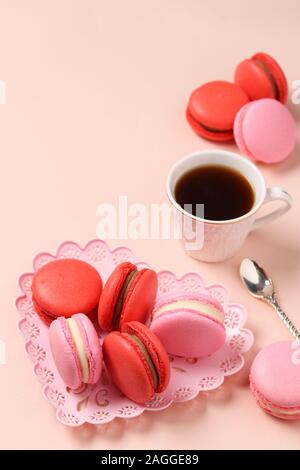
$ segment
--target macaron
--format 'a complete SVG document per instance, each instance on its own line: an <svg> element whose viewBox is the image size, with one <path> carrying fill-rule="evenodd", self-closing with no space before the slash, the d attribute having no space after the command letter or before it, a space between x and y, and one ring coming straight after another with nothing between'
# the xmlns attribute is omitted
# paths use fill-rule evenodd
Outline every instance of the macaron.
<svg viewBox="0 0 300 470"><path fill-rule="evenodd" d="M202 137L214 141L229 141L233 139L233 125L236 114L243 106L250 101L244 90L236 84L224 81L213 81L205 84L196 89L190 96L186 112L186 117L193 130Z"/></svg>
<svg viewBox="0 0 300 470"><path fill-rule="evenodd" d="M270 55L260 52L255 54L249 59L242 61L237 67L235 71L235 83L241 87L247 94L251 100L256 100L264 98L272 98L278 100L282 103L286 102L288 94L288 89L287 80L283 71L277 62Z"/></svg>
<svg viewBox="0 0 300 470"><path fill-rule="evenodd" d="M74 314L80 312L92 318L96 313L102 289L102 281L100 276L96 269L89 264L83 261L75 259L60 259L49 263L39 269L34 275L32 285L32 296L34 305L37 312L44 322L48 325L56 318L62 316L69 318Z"/></svg>
<svg viewBox="0 0 300 470"><path fill-rule="evenodd" d="M50 324L49 333L50 347L58 371L66 385L72 389L77 389L84 384L96 384L100 377L102 368L102 351L99 338L94 326L87 316L79 313L69 318L59 317Z"/></svg>
<svg viewBox="0 0 300 470"><path fill-rule="evenodd" d="M98 310L98 318L99 324L102 329L107 331L118 330L127 322L134 320L145 323L150 315L154 305L156 297L158 283L156 274L153 270L146 268L138 270L136 266L129 262L125 262L118 265L108 279L104 287L100 300Z"/></svg>
<svg viewBox="0 0 300 470"><path fill-rule="evenodd" d="M116 331L110 333L105 337L103 345L103 354L105 365L111 379L121 392L132 401L143 404L151 400L154 394L163 392L168 385L170 378L170 365L168 356L164 348L157 337L143 324L136 321L132 321L122 326L122 332Z"/></svg>
<svg viewBox="0 0 300 470"><path fill-rule="evenodd" d="M237 115L234 124L234 134L235 140L241 152L252 160L269 164L279 162L285 159L290 155L294 148L296 143L296 125L294 119L288 109L281 103L273 99L263 99L251 102L243 107Z"/></svg>
<svg viewBox="0 0 300 470"><path fill-rule="evenodd" d="M292 420L300 419L300 344L290 341L280 341L269 345L261 350L255 358L252 364L250 374L250 388L259 406L267 413L281 419Z"/></svg>
<svg viewBox="0 0 300 470"><path fill-rule="evenodd" d="M196 293L184 293L174 295L157 303L153 311L150 329L155 333L162 343L168 353L177 356L198 358L208 356L214 353L224 345L226 338L226 334L224 324L224 311L222 305L217 301L209 296Z"/></svg>

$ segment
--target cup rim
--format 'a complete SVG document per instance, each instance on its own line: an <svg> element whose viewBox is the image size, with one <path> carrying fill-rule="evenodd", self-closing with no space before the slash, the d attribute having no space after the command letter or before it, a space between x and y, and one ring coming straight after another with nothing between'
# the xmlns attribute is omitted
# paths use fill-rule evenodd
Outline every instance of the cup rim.
<svg viewBox="0 0 300 470"><path fill-rule="evenodd" d="M168 198L172 205L180 212L184 215L196 221L214 225L221 225L237 223L254 215L262 205L265 199L266 191L266 186L264 178L260 170L256 166L256 165L247 159L247 158L236 153L225 150L217 150L211 149L207 150L196 151L186 155L177 161L170 169L167 176L166 185L166 190ZM210 155L209 154L213 155L218 154L226 157L233 158L244 163L253 169L257 174L263 187L263 192L262 196L258 202L254 204L253 208L245 214L237 218L224 220L212 220L199 217L189 213L180 206L175 199L171 191L171 182L172 176L177 167L185 161L199 155L205 155L203 154Z"/></svg>

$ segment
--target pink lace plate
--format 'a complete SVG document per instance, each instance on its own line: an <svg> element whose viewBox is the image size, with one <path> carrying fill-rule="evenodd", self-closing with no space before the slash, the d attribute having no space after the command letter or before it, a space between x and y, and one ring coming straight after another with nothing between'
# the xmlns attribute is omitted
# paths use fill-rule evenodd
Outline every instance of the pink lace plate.
<svg viewBox="0 0 300 470"><path fill-rule="evenodd" d="M99 384L84 387L74 392L66 387L57 371L50 351L48 337L48 328L40 319L36 313L32 303L31 288L33 273L21 275L19 282L23 295L17 299L16 304L21 318L18 324L25 341L25 348L33 364L33 372L42 384L42 392L47 401L56 408L56 416L59 421L70 426L80 426L86 422L96 424L108 423L116 417L125 418L138 416L145 410L157 411L166 408L174 401L187 401L193 399L199 392L216 389L223 383L224 377L238 372L244 365L243 354L249 350L253 343L253 333L243 327L247 318L247 311L242 305L229 302L228 293L225 287L220 284L205 285L203 280L197 273L188 273L179 279L170 271L160 271L158 275L159 286L158 300L171 292L187 292L195 291L208 293L221 302L225 311L225 321L227 340L223 348L211 356L203 359L185 359L171 356L171 378L169 386L165 392L155 395L151 401L143 406L130 401L115 388L104 370ZM110 250L106 243L100 240L93 240L83 248L72 242L65 242L59 248L55 256L47 253L39 254L34 261L34 272L43 265L57 258L76 258L91 263L99 272L104 282L116 265L123 261L133 261L140 268L148 264L138 261L130 249L123 247Z"/></svg>

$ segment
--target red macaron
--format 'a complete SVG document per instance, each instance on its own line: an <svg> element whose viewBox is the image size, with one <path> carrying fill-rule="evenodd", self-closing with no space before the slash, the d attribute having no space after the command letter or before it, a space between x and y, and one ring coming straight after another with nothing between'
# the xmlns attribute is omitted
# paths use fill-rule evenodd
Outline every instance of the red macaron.
<svg viewBox="0 0 300 470"><path fill-rule="evenodd" d="M242 107L249 102L249 98L243 89L237 85L226 81L213 81L205 84L194 90L190 97L186 112L187 119L194 131L204 138L214 141L228 141L233 140L233 127L235 116Z"/></svg>
<svg viewBox="0 0 300 470"><path fill-rule="evenodd" d="M96 313L102 289L102 281L100 276L96 269L86 262L75 259L58 259L47 264L38 270L33 277L32 290L33 303L38 314L47 325L50 325L53 320L61 316L68 318L77 313L82 313L91 318Z"/></svg>
<svg viewBox="0 0 300 470"><path fill-rule="evenodd" d="M100 327L107 331L118 330L127 322L134 320L145 323L153 309L156 297L158 283L156 274L153 270L146 268L138 270L136 266L129 262L125 262L118 265L108 279L104 287L100 300L98 310L98 319Z"/></svg>
<svg viewBox="0 0 300 470"><path fill-rule="evenodd" d="M288 94L288 89L287 80L283 71L277 62L270 55L260 52L255 54L249 59L242 61L237 67L235 71L235 83L244 89L251 100L256 100L266 98L278 99L282 104L286 102Z"/></svg>
<svg viewBox="0 0 300 470"><path fill-rule="evenodd" d="M124 325L121 332L115 331L108 334L105 338L103 345L103 355L105 364L108 372L112 380L124 395L135 402L143 404L149 402L155 393L159 393L164 391L168 385L170 378L170 365L168 356L164 348L155 334L150 331L146 326L136 321L133 321Z"/></svg>

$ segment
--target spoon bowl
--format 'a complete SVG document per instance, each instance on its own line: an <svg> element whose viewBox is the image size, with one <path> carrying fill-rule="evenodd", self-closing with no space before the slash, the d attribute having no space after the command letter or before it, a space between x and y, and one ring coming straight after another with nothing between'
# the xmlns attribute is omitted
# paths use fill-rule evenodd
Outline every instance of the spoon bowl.
<svg viewBox="0 0 300 470"><path fill-rule="evenodd" d="M274 286L271 278L269 278L263 269L254 261L246 257L241 263L240 268L240 273L241 279L243 283L250 293L254 296L258 298L266 298L271 297L274 293Z"/></svg>

